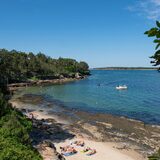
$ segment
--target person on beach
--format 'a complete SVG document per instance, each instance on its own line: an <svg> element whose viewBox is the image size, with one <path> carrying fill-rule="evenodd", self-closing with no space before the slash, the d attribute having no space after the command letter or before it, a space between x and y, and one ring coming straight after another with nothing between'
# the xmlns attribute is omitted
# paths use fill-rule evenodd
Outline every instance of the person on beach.
<svg viewBox="0 0 160 160"><path fill-rule="evenodd" d="M79 146L83 147L85 145L84 141L78 141L77 144L77 146Z"/></svg>
<svg viewBox="0 0 160 160"><path fill-rule="evenodd" d="M61 154L65 156L73 155L73 154L77 153L77 152L74 147L69 146L71 147L65 146L67 147L60 147L61 151Z"/></svg>
<svg viewBox="0 0 160 160"><path fill-rule="evenodd" d="M89 147L83 147L85 148L81 151L83 152L84 152L84 153L89 151L90 150L92 149Z"/></svg>
<svg viewBox="0 0 160 160"><path fill-rule="evenodd" d="M74 147L70 147L72 148L68 148L67 152L73 153L77 153L77 152Z"/></svg>
<svg viewBox="0 0 160 160"><path fill-rule="evenodd" d="M64 147L60 147L61 151L61 152L65 152L72 146L68 145Z"/></svg>
<svg viewBox="0 0 160 160"><path fill-rule="evenodd" d="M83 146L85 145L84 141L75 141L70 144L73 145L84 147Z"/></svg>
<svg viewBox="0 0 160 160"><path fill-rule="evenodd" d="M86 154L89 156L90 156L96 153L97 153L96 149L91 149L89 153Z"/></svg>
<svg viewBox="0 0 160 160"><path fill-rule="evenodd" d="M29 117L28 115L29 119L33 120L34 118L34 117L33 113L29 113Z"/></svg>

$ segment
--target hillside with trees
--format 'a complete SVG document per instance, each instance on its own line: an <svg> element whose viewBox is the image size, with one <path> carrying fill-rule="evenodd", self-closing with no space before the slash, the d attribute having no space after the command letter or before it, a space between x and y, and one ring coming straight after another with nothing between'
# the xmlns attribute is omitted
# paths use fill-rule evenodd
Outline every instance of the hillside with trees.
<svg viewBox="0 0 160 160"><path fill-rule="evenodd" d="M76 60L68 58L64 58L54 59L45 55L46 54L40 53L36 54L36 55L31 52L30 53L20 52L15 50L9 51L5 49L1 49L0 52L0 73L1 71L0 78L2 82L8 83L25 82L30 79L52 79L61 77L65 77L69 78L70 77L74 78L76 74L77 73L81 75L89 75L89 67L87 63L85 62L77 62Z"/></svg>
<svg viewBox="0 0 160 160"><path fill-rule="evenodd" d="M41 160L42 158L38 151L32 147L32 142L30 138L30 134L32 130L32 124L31 120L27 119L22 113L13 108L13 107L8 101L8 97L7 84L14 83L25 82L29 80L46 79L51 79L63 77L72 77L74 78L77 73L80 75L89 75L89 65L85 62L78 62L74 59L64 58L54 59L43 54L39 53L36 55L32 53L19 52L15 50L9 51L1 48L0 53L0 159L7 160L13 160L11 159L18 160L22 159L25 160L30 160L32 159L37 160Z"/></svg>

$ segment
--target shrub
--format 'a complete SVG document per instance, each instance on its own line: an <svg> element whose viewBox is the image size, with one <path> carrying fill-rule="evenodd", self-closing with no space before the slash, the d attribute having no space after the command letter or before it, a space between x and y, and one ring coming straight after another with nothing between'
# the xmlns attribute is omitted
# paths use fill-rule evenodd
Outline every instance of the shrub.
<svg viewBox="0 0 160 160"><path fill-rule="evenodd" d="M157 153L153 154L153 155L148 157L149 160L160 160L160 148Z"/></svg>
<svg viewBox="0 0 160 160"><path fill-rule="evenodd" d="M27 160L40 160L42 159L39 153L32 147L31 142L29 135L29 131L30 132L32 128L32 124L31 121L27 120L21 113L16 111L12 108L4 115L0 118L0 160L22 160L20 159Z"/></svg>

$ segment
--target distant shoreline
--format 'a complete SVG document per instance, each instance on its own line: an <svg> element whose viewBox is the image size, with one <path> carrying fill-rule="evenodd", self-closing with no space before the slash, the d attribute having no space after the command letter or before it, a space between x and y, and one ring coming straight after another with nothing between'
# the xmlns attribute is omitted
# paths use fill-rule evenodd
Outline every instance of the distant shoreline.
<svg viewBox="0 0 160 160"><path fill-rule="evenodd" d="M158 68L150 67L102 67L98 68L93 68L90 70L158 70Z"/></svg>

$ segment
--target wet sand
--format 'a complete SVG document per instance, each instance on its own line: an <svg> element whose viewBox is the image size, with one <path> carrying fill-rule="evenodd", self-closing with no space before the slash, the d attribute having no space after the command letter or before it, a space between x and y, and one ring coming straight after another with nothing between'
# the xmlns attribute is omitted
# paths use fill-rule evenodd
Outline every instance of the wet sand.
<svg viewBox="0 0 160 160"><path fill-rule="evenodd" d="M142 122L122 117L113 116L108 114L98 114L68 109L63 106L58 106L51 102L47 102L44 98L40 96L30 95L24 95L24 96L11 100L11 103L22 111L26 109L34 114L35 118L40 119L55 119L56 123L60 123L62 128L67 131L74 136L67 139L67 138L57 143L55 139L54 143L59 150L59 146L68 144L69 140L79 139L83 139L89 146L96 147L97 153L89 158L90 159L108 159L112 160L116 159L127 160L141 160L146 159L147 156L157 150L160 145L160 127L146 124ZM88 159L87 155L79 153L73 156L65 157L68 160L74 159L79 160Z"/></svg>

